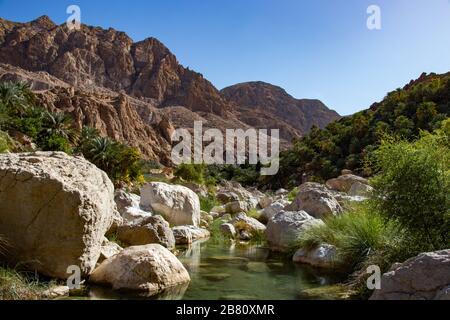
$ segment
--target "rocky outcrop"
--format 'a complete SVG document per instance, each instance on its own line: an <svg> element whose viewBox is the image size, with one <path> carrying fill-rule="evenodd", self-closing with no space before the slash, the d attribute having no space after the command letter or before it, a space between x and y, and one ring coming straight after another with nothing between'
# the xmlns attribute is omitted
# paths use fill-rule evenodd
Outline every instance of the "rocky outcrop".
<svg viewBox="0 0 450 320"><path fill-rule="evenodd" d="M315 267L322 268L333 268L335 261L336 261L337 251L335 246L326 244L324 244L312 249L304 249L304 248L297 250L293 257L293 261L297 263L308 264Z"/></svg>
<svg viewBox="0 0 450 320"><path fill-rule="evenodd" d="M117 243L112 242L105 238L104 238L101 249L100 256L97 262L98 263L100 263L107 259L108 259L119 253L119 252L123 250L122 246L121 248Z"/></svg>
<svg viewBox="0 0 450 320"><path fill-rule="evenodd" d="M141 190L141 201L140 206L143 208L150 208L155 213L160 214L173 226L178 226L189 225L198 226L200 222L200 206L199 197L190 189L182 186L165 184L166 183L148 183Z"/></svg>
<svg viewBox="0 0 450 320"><path fill-rule="evenodd" d="M302 232L313 225L322 224L324 223L320 220L314 218L307 213L303 211L292 212L286 211L281 211L271 219L268 221L266 232L266 236L268 244L271 250L284 252L290 250Z"/></svg>
<svg viewBox="0 0 450 320"><path fill-rule="evenodd" d="M319 100L309 100L305 99L299 100L294 98L281 88L264 82L249 82L236 85L226 88L221 91L226 98L237 105L237 111L239 115L239 119L253 127L258 128L280 128L280 137L290 142L293 138L302 136L308 132L314 126L323 128L329 123L340 118L336 112L329 109Z"/></svg>
<svg viewBox="0 0 450 320"><path fill-rule="evenodd" d="M450 249L436 252L423 253L400 264L394 264L389 272L385 273L382 277L381 282L381 290L376 290L370 300L450 300Z"/></svg>
<svg viewBox="0 0 450 320"><path fill-rule="evenodd" d="M151 245L130 247L109 259L105 260L91 275L89 281L92 283L111 286L115 290L134 291L138 291L153 295L165 289L186 283L190 281L190 277L187 271L182 264L170 251L158 244L149 244Z"/></svg>
<svg viewBox="0 0 450 320"><path fill-rule="evenodd" d="M291 211L299 211L303 210L315 218L321 219L331 215L335 215L339 214L343 211L341 206L334 196L332 192L322 185L317 183L305 183L299 187L299 192L293 203L287 206L284 210Z"/></svg>
<svg viewBox="0 0 450 320"><path fill-rule="evenodd" d="M143 219L132 224L127 224L117 227L117 235L120 241L132 246L136 246L150 244L159 244L171 250L175 247L175 238L168 222L164 220L161 216L156 215Z"/></svg>
<svg viewBox="0 0 450 320"><path fill-rule="evenodd" d="M17 263L48 276L64 279L69 276L66 272L69 266L79 266L84 276L89 275L93 270L99 258L105 234L118 214L114 200L114 186L105 173L84 159L57 152L38 152L27 154L0 154L0 233L5 237L9 244L6 257L11 264Z"/></svg>

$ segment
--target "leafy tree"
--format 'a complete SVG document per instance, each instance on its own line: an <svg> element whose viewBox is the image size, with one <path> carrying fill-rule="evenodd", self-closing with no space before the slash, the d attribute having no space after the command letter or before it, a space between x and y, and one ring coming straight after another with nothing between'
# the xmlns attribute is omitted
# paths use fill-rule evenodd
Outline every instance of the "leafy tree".
<svg viewBox="0 0 450 320"><path fill-rule="evenodd" d="M433 250L442 249L449 244L450 220L450 199L449 195L450 185L450 136L440 129L436 134L424 134L421 139L413 143L393 138L382 141L381 146L373 153L372 165L380 172L371 180L378 196L373 199L373 204L376 211L381 213L386 219L398 221L401 225L406 227L416 240L415 244L420 245L423 250Z"/></svg>

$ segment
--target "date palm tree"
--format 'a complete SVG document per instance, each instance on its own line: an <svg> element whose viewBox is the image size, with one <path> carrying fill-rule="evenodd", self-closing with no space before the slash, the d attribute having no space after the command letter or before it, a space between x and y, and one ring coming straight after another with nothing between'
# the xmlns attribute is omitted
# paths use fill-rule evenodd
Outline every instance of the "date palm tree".
<svg viewBox="0 0 450 320"><path fill-rule="evenodd" d="M34 103L34 95L27 84L23 82L4 82L0 84L0 100L9 112L20 115L24 113L26 109Z"/></svg>
<svg viewBox="0 0 450 320"><path fill-rule="evenodd" d="M44 115L43 122L43 131L46 136L53 136L55 135L63 137L72 143L76 143L79 138L79 134L74 127L72 118L68 114L60 113L56 113L45 111L43 117Z"/></svg>

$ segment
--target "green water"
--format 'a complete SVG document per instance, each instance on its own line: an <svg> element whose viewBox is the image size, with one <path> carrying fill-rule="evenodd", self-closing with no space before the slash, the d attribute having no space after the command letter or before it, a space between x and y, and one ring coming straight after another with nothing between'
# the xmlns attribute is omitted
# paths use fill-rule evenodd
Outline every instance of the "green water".
<svg viewBox="0 0 450 320"><path fill-rule="evenodd" d="M180 248L177 255L189 272L192 281L187 285L170 289L157 296L139 298L154 299L215 300L219 299L242 300L287 300L300 299L300 292L305 289L314 288L334 284L341 280L336 276L324 274L307 266L297 265L288 259L272 253L261 245L234 245L215 244L211 241L194 243L190 248ZM135 297L115 294L105 288L91 288L90 297L95 298L126 299Z"/></svg>

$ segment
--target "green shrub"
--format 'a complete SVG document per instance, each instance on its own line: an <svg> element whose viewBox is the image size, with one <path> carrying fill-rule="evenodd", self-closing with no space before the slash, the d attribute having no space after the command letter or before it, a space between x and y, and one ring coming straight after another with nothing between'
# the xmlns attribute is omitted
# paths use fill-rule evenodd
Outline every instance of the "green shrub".
<svg viewBox="0 0 450 320"><path fill-rule="evenodd" d="M374 209L386 219L396 221L408 229L411 235L416 239L415 243L421 251L430 251L442 249L449 245L450 219L450 159L449 136L440 131L434 134L426 134L420 139L413 143L393 138L388 138L383 141L379 149L374 152L372 165L381 172L373 178L371 182L377 192L372 202Z"/></svg>
<svg viewBox="0 0 450 320"><path fill-rule="evenodd" d="M205 173L206 165L204 164L186 164L184 163L179 165L176 169L174 173L175 176L184 180L184 181L196 183L201 185L205 184Z"/></svg>
<svg viewBox="0 0 450 320"><path fill-rule="evenodd" d="M325 224L311 227L303 233L298 240L296 247L312 248L325 243L333 245L337 247L337 261L334 262L336 266L350 272L357 270L371 257L381 252L389 251L393 251L397 252L399 247L403 245L405 237L404 231L397 223L391 222L387 222L379 215L371 211L370 207L367 203L356 206L351 212L338 216L329 217L325 220Z"/></svg>
<svg viewBox="0 0 450 320"><path fill-rule="evenodd" d="M295 188L288 193L287 197L290 202L294 201L298 194L299 190L299 188L297 187Z"/></svg>
<svg viewBox="0 0 450 320"><path fill-rule="evenodd" d="M64 152L68 154L72 154L72 148L70 143L65 137L55 134L53 134L40 141L40 147L41 147L43 151L59 151Z"/></svg>
<svg viewBox="0 0 450 320"><path fill-rule="evenodd" d="M211 210L213 208L220 205L219 201L216 199L215 195L211 194L208 194L208 196L199 196L201 210L209 213Z"/></svg>
<svg viewBox="0 0 450 320"><path fill-rule="evenodd" d="M4 153L9 151L11 147L11 139L8 134L2 131L0 131L0 153Z"/></svg>

